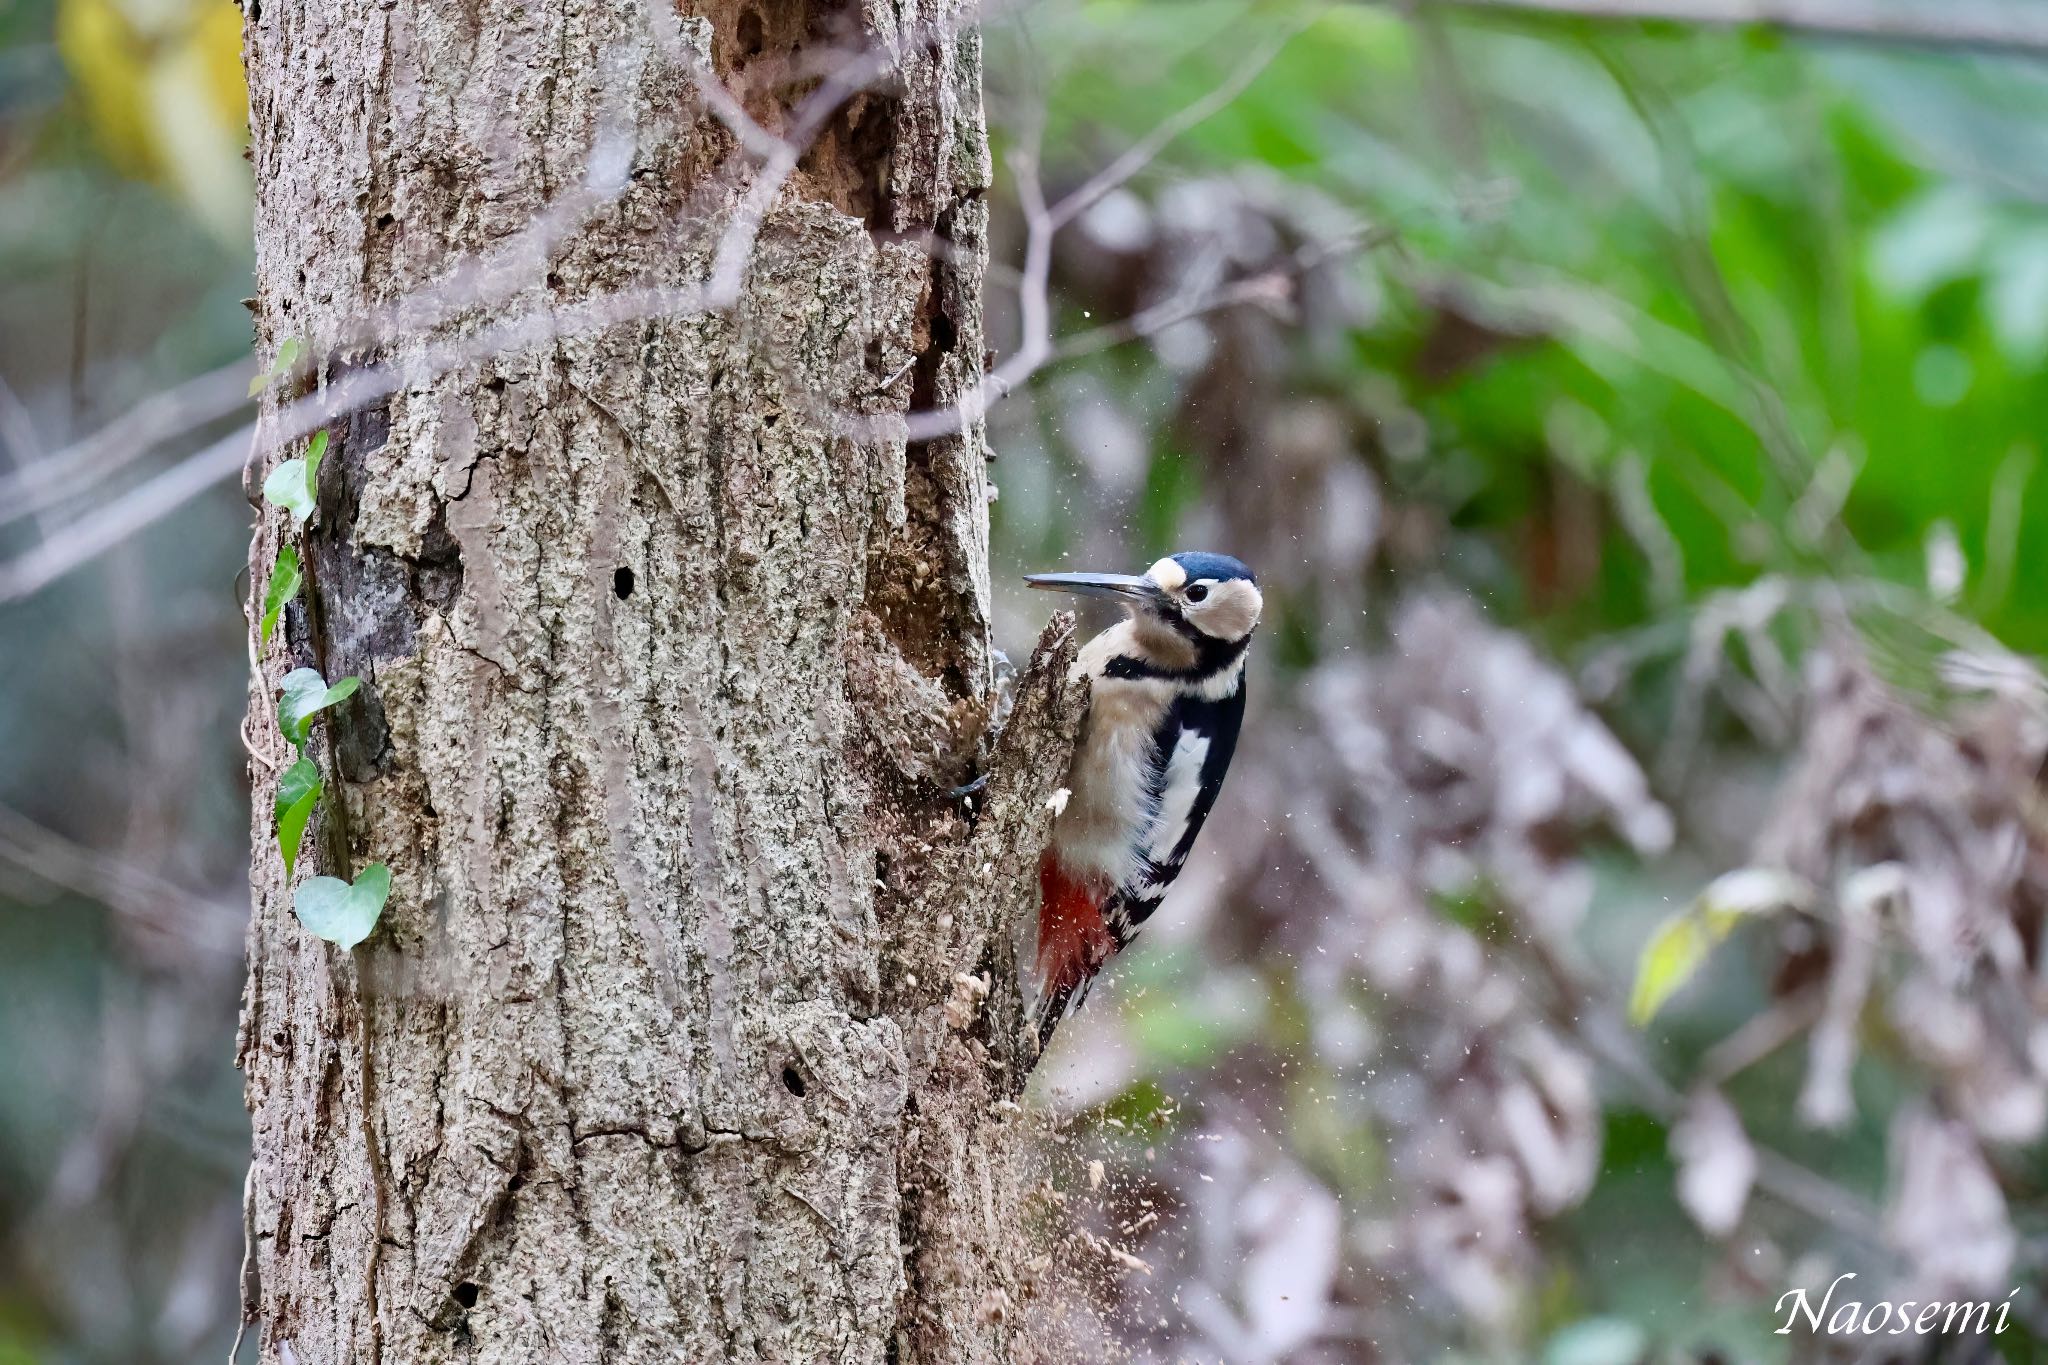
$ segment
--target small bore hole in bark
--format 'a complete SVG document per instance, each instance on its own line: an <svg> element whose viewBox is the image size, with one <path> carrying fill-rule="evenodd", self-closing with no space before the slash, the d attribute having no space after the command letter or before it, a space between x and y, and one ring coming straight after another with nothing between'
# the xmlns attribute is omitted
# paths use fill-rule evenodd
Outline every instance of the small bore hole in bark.
<svg viewBox="0 0 2048 1365"><path fill-rule="evenodd" d="M380 231L390 228L396 220L391 213L381 213L376 218L375 225Z"/></svg>
<svg viewBox="0 0 2048 1365"><path fill-rule="evenodd" d="M800 1073L792 1066L786 1066L782 1072L782 1081L786 1088L795 1096L801 1098L806 1094L806 1084Z"/></svg>
<svg viewBox="0 0 2048 1365"><path fill-rule="evenodd" d="M545 282L547 287L551 289L560 289L564 283L562 277L559 273L553 272L549 272L546 276Z"/></svg>
<svg viewBox="0 0 2048 1365"><path fill-rule="evenodd" d="M616 597L621 600L629 599L635 587L635 575L630 567L621 566L616 568L613 577L613 590Z"/></svg>
<svg viewBox="0 0 2048 1365"><path fill-rule="evenodd" d="M957 344L957 331L951 318L942 311L935 313L930 322L930 332L933 344L941 353L951 353Z"/></svg>
<svg viewBox="0 0 2048 1365"><path fill-rule="evenodd" d="M480 1298L480 1286L472 1282L465 1281L458 1284L452 1291L452 1297L464 1309L474 1308Z"/></svg>
<svg viewBox="0 0 2048 1365"><path fill-rule="evenodd" d="M759 13L751 8L742 12L737 25L736 34L741 55L750 58L758 55L763 51L764 39L763 23Z"/></svg>

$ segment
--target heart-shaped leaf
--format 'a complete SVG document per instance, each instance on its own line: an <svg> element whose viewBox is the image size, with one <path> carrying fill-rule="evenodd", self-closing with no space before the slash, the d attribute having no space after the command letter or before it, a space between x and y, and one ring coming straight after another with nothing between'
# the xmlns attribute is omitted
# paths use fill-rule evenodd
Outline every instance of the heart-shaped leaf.
<svg viewBox="0 0 2048 1365"><path fill-rule="evenodd" d="M318 471L329 442L328 433L322 431L314 434L303 457L286 460L277 466L266 479L263 488L265 500L290 512L296 523L303 525L311 518L317 502Z"/></svg>
<svg viewBox="0 0 2048 1365"><path fill-rule="evenodd" d="M259 644L267 644L284 605L297 595L303 580L299 556L294 548L285 545L279 551L265 595L259 635Z"/></svg>
<svg viewBox="0 0 2048 1365"><path fill-rule="evenodd" d="M300 843L311 814L325 787L318 770L312 760L302 758L287 768L279 780L274 806L277 825L277 838L288 878L292 876Z"/></svg>
<svg viewBox="0 0 2048 1365"><path fill-rule="evenodd" d="M296 337L287 337L281 342L276 357L268 368L260 371L250 382L247 395L253 399L275 380L288 374L295 368L303 349L301 341Z"/></svg>
<svg viewBox="0 0 2048 1365"><path fill-rule="evenodd" d="M354 676L346 677L329 686L316 669L302 667L290 673L281 681L278 711L280 729L296 749L303 750L312 719L321 711L353 695L360 687L360 680Z"/></svg>
<svg viewBox="0 0 2048 1365"><path fill-rule="evenodd" d="M380 862L367 865L352 883L326 876L310 878L296 889L293 909L303 925L316 935L344 949L351 949L371 934L389 897L390 874L387 866Z"/></svg>

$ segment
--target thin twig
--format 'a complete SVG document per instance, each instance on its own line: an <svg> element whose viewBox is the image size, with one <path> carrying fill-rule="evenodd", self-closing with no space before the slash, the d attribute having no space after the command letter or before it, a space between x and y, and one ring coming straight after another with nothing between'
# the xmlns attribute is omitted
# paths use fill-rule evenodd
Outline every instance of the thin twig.
<svg viewBox="0 0 2048 1365"><path fill-rule="evenodd" d="M469 338L429 345L424 353L354 369L281 409L263 429L268 448L287 446L340 417L424 378L436 378L483 359L630 322L685 317L728 308L737 300L761 226L807 148L842 104L896 69L896 50L973 21L980 11L972 7L940 23L911 25L895 36L895 47L878 43L837 63L799 108L790 138L771 135L745 114L743 105L694 59L698 96L750 152L768 154L720 235L706 279L692 285L622 290L558 308L552 304L483 329ZM451 320L462 308L491 303L522 287L520 264L543 258L568 232L617 195L629 178L633 142L603 129L594 141L584 185L499 250L453 264L434 285L342 331L356 343L386 343L422 334ZM0 566L0 602L26 597L176 508L245 465L234 447L250 439L246 430L188 457L129 493L51 531L42 545ZM61 478L67 490L94 481L155 445L225 415L246 402L241 365L193 380L139 406L89 439L36 464L42 478ZM674 50L688 50L677 31L664 32L657 19L655 34Z"/></svg>
<svg viewBox="0 0 2048 1365"><path fill-rule="evenodd" d="M1059 342L1053 360L1064 361L1149 337L1178 323L1242 305L1282 303L1292 296L1294 282L1314 269L1341 256L1367 251L1395 240L1398 232L1390 227L1379 227L1349 234L1302 248L1280 267L1188 296L1171 297L1117 322L1107 323Z"/></svg>
<svg viewBox="0 0 2048 1365"><path fill-rule="evenodd" d="M1050 207L1045 204L1036 151L1025 149L1011 158L1026 224L1025 258L1019 286L1020 338L1018 349L951 407L906 414L902 426L910 441L923 441L960 433L982 420L993 403L1013 392L1054 358L1057 350L1052 332L1049 286L1052 243L1058 232L1096 203L1145 169L1174 141L1230 104L1267 68L1300 32L1328 10L1328 5L1315 6L1250 55L1223 83L1161 122L1107 166Z"/></svg>
<svg viewBox="0 0 2048 1365"><path fill-rule="evenodd" d="M1104 197L1146 168L1172 143L1234 102L1303 30L1311 25L1329 9L1327 4L1311 7L1257 49L1220 85L1159 123L1151 131L1052 207L1048 215L1054 230L1064 227Z"/></svg>
<svg viewBox="0 0 2048 1365"><path fill-rule="evenodd" d="M245 912L225 902L212 901L186 891L154 873L79 844L5 806L0 806L0 862L28 873L39 882L89 897L137 925L172 941L191 945L210 956L233 957L240 949L240 926Z"/></svg>
<svg viewBox="0 0 2048 1365"><path fill-rule="evenodd" d="M247 404L246 386L250 371L248 361L239 361L182 382L144 400L84 438L46 455L0 480L0 526L86 492L168 438L206 426L234 413Z"/></svg>
<svg viewBox="0 0 2048 1365"><path fill-rule="evenodd" d="M112 501L64 525L30 551L0 564L0 603L26 597L128 537L135 534L244 467L254 431L251 426L221 439Z"/></svg>
<svg viewBox="0 0 2048 1365"><path fill-rule="evenodd" d="M4 447L8 463L18 472L0 480L0 486L13 485L38 467L46 457L31 413L12 387L0 377L0 447ZM16 516L32 512L37 519L39 532L46 536L53 527L45 508L22 508L13 511L15 501L0 491L0 526Z"/></svg>

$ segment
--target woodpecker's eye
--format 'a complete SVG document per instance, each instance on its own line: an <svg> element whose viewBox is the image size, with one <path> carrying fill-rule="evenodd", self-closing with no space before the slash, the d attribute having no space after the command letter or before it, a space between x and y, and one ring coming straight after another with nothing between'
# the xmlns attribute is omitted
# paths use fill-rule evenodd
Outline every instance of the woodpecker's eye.
<svg viewBox="0 0 2048 1365"><path fill-rule="evenodd" d="M1190 602L1199 603L1205 600L1209 594L1209 588L1199 583L1185 588L1184 597Z"/></svg>

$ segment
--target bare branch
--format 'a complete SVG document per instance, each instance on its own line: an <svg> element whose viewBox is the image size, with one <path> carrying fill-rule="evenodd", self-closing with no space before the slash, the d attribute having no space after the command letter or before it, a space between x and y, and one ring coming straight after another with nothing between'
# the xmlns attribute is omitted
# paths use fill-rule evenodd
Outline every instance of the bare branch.
<svg viewBox="0 0 2048 1365"><path fill-rule="evenodd" d="M1107 194L1126 183L1153 162L1167 146L1235 101L1299 33L1323 15L1330 6L1326 4L1312 7L1251 54L1225 81L1191 104L1162 121L1146 135L1054 206L1049 215L1055 229L1065 226Z"/></svg>
<svg viewBox="0 0 2048 1365"><path fill-rule="evenodd" d="M1085 331L1060 343L1052 359L1063 361L1155 335L1178 323L1241 305L1273 305L1289 301L1298 278L1330 260L1393 242L1399 234L1389 226L1355 232L1298 250L1282 267L1228 283L1198 294L1174 296L1144 309L1126 319Z"/></svg>
<svg viewBox="0 0 2048 1365"><path fill-rule="evenodd" d="M525 314L455 342L431 345L425 355L365 366L284 407L265 430L271 446L288 444L424 375L437 376L498 354L632 321L695 315L727 307L737 298L760 226L807 147L841 104L893 70L894 56L880 47L852 54L827 75L798 111L792 139L778 138L762 129L693 54L674 26L656 36L685 56L697 79L697 94L750 151L767 151L767 158L721 235L704 285L627 290ZM496 302L523 287L527 275L560 241L621 192L629 177L632 147L625 118L608 121L593 143L584 182L501 247L484 257L457 261L434 283L355 325L330 351L349 344L379 344L432 331L468 307ZM148 400L90 438L44 459L0 485L0 524L20 511L34 511L86 490L163 441L229 414L246 403L246 363L204 375ZM29 595L241 469L254 429L245 429L185 459L121 497L49 532L36 549L0 565L0 603Z"/></svg>
<svg viewBox="0 0 2048 1365"><path fill-rule="evenodd" d="M246 359L205 373L147 398L95 432L0 479L0 525L41 512L93 488L165 440L222 419L247 404L246 389L251 367Z"/></svg>
<svg viewBox="0 0 2048 1365"><path fill-rule="evenodd" d="M1025 260L1019 285L1020 339L1019 348L951 409L909 413L903 421L910 440L921 441L958 433L984 418L991 404L1012 392L1057 355L1051 328L1049 289L1051 249L1057 233L1095 203L1148 167L1170 143L1232 103L1302 30L1329 9L1327 4L1313 7L1247 58L1230 77L1198 100L1171 115L1095 175L1050 207L1045 204L1035 151L1012 156L1026 228Z"/></svg>
<svg viewBox="0 0 2048 1365"><path fill-rule="evenodd" d="M104 905L138 926L171 941L191 945L204 954L231 958L239 951L245 908L195 895L144 869L76 843L8 807L0 805L0 862L28 873L39 882L83 895Z"/></svg>
<svg viewBox="0 0 2048 1365"><path fill-rule="evenodd" d="M256 429L249 426L215 442L117 498L62 526L31 550L0 565L0 603L26 597L193 499L217 482L243 469Z"/></svg>
<svg viewBox="0 0 2048 1365"><path fill-rule="evenodd" d="M982 18L982 10L970 7L939 22L908 25L889 43L842 55L798 109L789 138L771 134L696 60L676 27L654 20L655 36L693 68L699 98L762 163L724 227L702 283L623 290L560 307L550 305L405 357L352 370L280 410L261 430L265 448L280 448L421 378L441 375L496 355L630 322L693 316L730 307L739 294L759 230L809 145L846 101L896 70L898 50ZM463 308L493 303L522 287L529 267L619 192L629 177L632 143L606 125L595 139L584 184L488 257L454 263L437 282L346 331L338 343L323 342L322 353L420 336L449 322ZM0 602L31 594L244 466L238 448L250 438L246 430L188 457L120 498L54 529L36 549L0 565ZM194 380L142 405L86 441L37 463L45 477L72 491L89 485L155 445L227 414L245 402L239 365ZM1034 368L1050 350L1050 336L1033 355ZM1049 262L1049 235L1039 254Z"/></svg>

